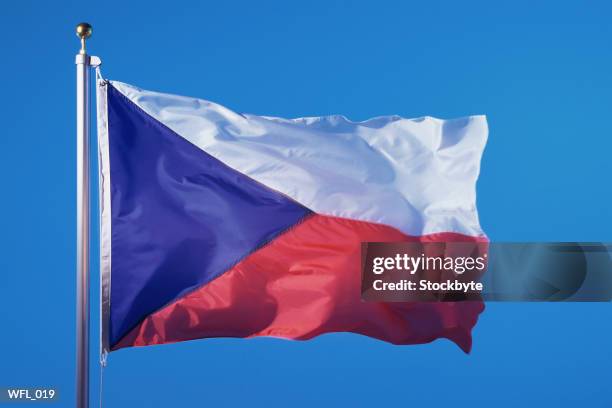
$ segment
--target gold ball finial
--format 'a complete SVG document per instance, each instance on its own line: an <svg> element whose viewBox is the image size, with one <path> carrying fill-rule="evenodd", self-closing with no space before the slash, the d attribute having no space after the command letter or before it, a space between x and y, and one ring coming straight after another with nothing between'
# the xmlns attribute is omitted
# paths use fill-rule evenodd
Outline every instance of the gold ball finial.
<svg viewBox="0 0 612 408"><path fill-rule="evenodd" d="M76 35L80 38L81 44L81 48L79 52L80 54L85 55L86 55L85 43L87 39L91 36L92 32L92 26L88 23L82 22L77 25L76 30Z"/></svg>
<svg viewBox="0 0 612 408"><path fill-rule="evenodd" d="M76 27L76 34L81 40L87 39L91 36L92 32L92 27L89 23L83 22L79 23Z"/></svg>

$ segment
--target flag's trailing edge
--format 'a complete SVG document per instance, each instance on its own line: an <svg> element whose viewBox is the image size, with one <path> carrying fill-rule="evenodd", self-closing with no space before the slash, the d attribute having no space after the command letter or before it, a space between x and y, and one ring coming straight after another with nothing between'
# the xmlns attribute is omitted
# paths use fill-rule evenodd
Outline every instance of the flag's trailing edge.
<svg viewBox="0 0 612 408"><path fill-rule="evenodd" d="M354 332L398 344L417 344L447 337L468 352L471 346L471 331L483 307L482 302L434 303L373 303L360 301L360 242L486 240L477 218L475 186L487 137L486 117L474 116L457 119L379 117L357 123L340 116L291 119L237 114L217 104L198 99L145 91L127 84L98 78L98 115L101 227L102 353L126 347L168 343L200 338L272 336L300 340L331 332Z"/></svg>

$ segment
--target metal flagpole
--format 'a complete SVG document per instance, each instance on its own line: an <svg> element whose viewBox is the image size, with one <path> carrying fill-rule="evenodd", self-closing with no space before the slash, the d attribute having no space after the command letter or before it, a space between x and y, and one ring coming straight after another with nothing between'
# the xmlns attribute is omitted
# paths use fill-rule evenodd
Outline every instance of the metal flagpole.
<svg viewBox="0 0 612 408"><path fill-rule="evenodd" d="M90 143L89 139L90 117L89 103L90 91L90 56L86 53L85 42L92 34L92 26L86 23L79 23L76 29L76 34L81 40L81 48L76 57L77 111L77 237L76 248L77 252L76 261L77 288L76 323L76 407L81 408L87 408L89 404L89 272L90 214L90 173L89 169Z"/></svg>

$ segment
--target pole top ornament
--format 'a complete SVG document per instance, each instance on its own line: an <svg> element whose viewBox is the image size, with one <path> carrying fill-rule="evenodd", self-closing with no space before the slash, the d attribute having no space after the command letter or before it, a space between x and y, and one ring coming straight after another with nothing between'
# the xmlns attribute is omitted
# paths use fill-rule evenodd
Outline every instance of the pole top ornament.
<svg viewBox="0 0 612 408"><path fill-rule="evenodd" d="M79 38L83 39L87 39L91 36L92 32L92 27L89 23L84 22L80 23L76 26L76 34Z"/></svg>
<svg viewBox="0 0 612 408"><path fill-rule="evenodd" d="M89 23L83 22L79 23L76 27L76 34L81 40L81 47L80 54L86 54L85 47L85 40L91 37L93 31L92 27Z"/></svg>

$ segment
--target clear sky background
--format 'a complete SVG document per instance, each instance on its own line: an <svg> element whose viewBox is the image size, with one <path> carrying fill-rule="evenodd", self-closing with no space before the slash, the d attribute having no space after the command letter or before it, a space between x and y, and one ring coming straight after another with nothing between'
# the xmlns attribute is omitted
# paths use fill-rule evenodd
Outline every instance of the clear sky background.
<svg viewBox="0 0 612 408"><path fill-rule="evenodd" d="M74 399L75 119L74 55L80 47L73 28L81 19L94 24L90 52L101 57L105 76L153 90L195 96L219 102L237 111L288 117L343 114L356 121L379 115L456 117L471 114L487 114L491 131L478 186L478 203L483 227L493 241L612 240L612 31L610 2L514 1L395 1L347 2L332 1L172 2L103 0L74 2L5 1L0 12L1 131L0 136L0 386L56 386L62 395L60 406L69 406ZM446 339L425 345L399 347L351 334L330 334L305 343L271 339L241 340L217 339L124 350L111 354L104 378L105 407L328 406L379 407L502 406L612 407L612 304L488 304L474 332L474 350L468 356ZM92 395L97 398L99 372L92 366ZM97 297L97 253L94 249L93 292ZM97 336L97 313L93 315L92 340ZM91 354L96 362L97 344Z"/></svg>

